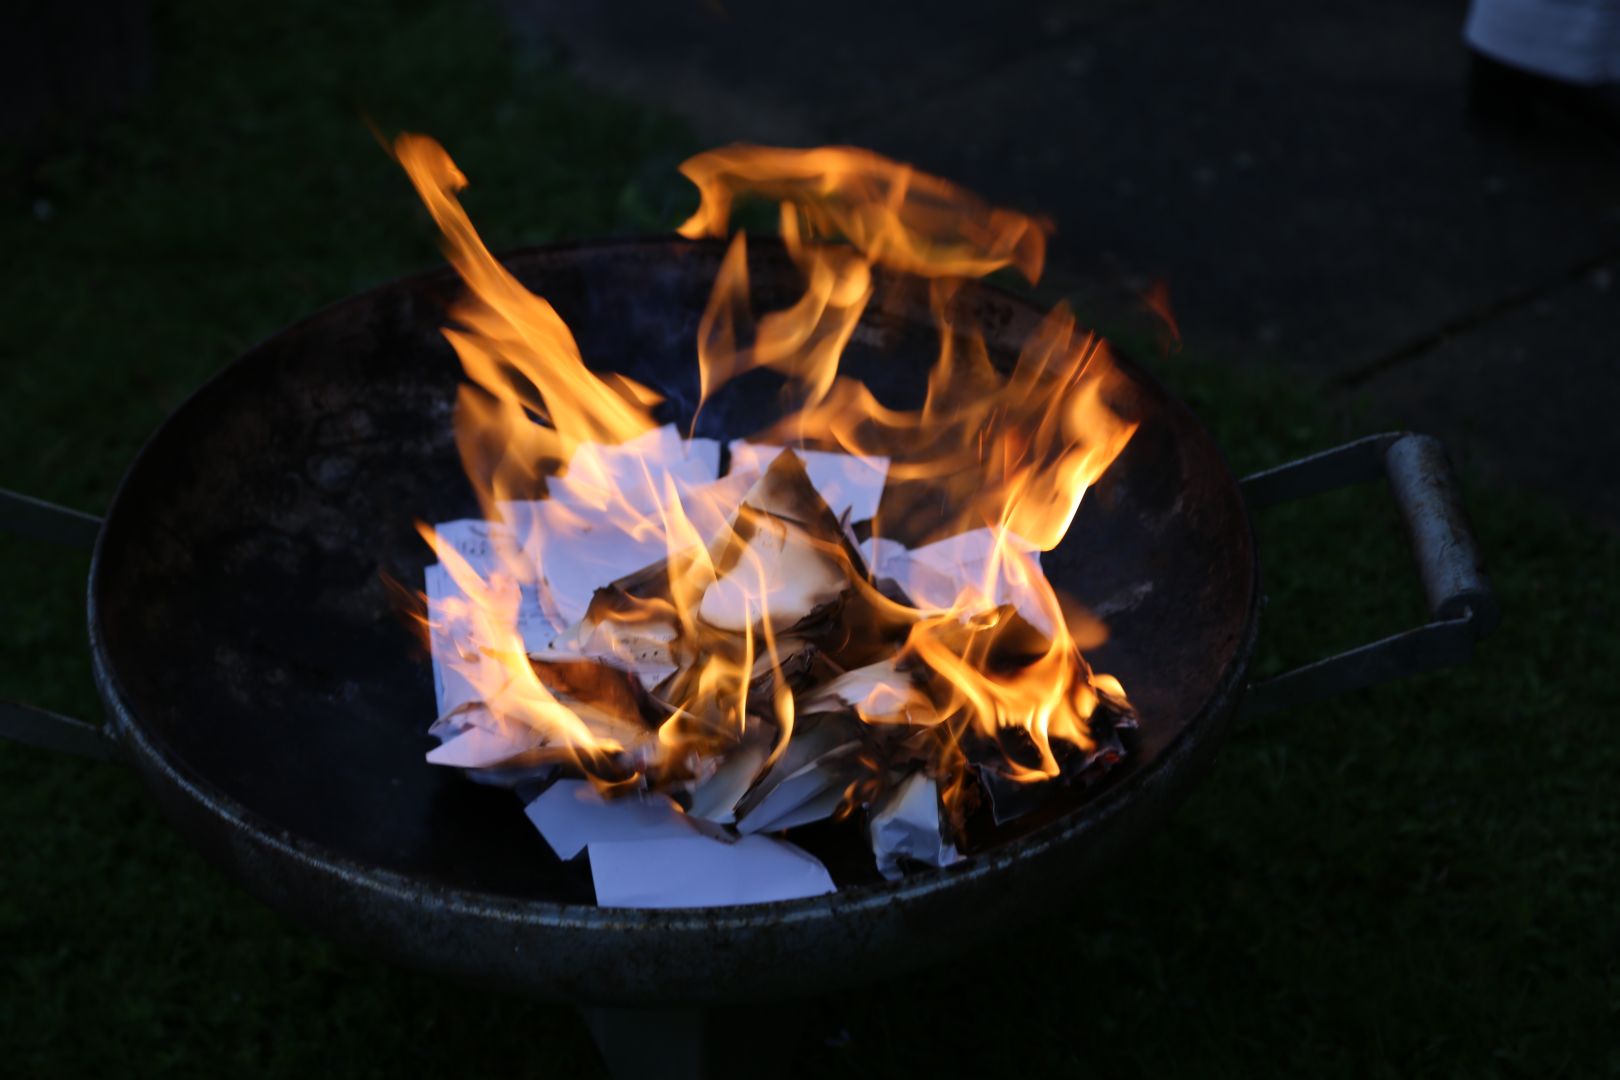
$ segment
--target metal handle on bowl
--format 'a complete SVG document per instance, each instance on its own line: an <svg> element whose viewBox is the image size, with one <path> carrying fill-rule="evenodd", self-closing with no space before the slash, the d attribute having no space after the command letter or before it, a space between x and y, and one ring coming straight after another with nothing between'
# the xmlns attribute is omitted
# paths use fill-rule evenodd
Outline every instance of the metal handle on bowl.
<svg viewBox="0 0 1620 1080"><path fill-rule="evenodd" d="M1385 477L1401 512L1432 617L1429 623L1306 665L1251 686L1246 691L1245 708L1253 714L1297 706L1364 687L1466 662L1475 644L1499 622L1499 610L1463 507L1460 488L1442 443L1428 435L1394 432L1375 435L1246 477L1241 484L1251 511Z"/></svg>
<svg viewBox="0 0 1620 1080"><path fill-rule="evenodd" d="M0 698L0 739L101 760L112 760L116 754L116 744L107 729L31 705ZM0 489L0 532L83 548L92 547L99 533L101 520L91 515L65 508L27 496Z"/></svg>

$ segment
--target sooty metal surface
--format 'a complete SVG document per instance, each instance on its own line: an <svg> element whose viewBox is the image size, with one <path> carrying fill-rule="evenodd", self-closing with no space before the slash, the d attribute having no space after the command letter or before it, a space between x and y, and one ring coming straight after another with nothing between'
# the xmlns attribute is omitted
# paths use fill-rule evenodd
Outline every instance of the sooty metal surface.
<svg viewBox="0 0 1620 1080"><path fill-rule="evenodd" d="M460 284L447 269L407 279L348 300L273 337L222 372L165 423L130 471L107 518L91 573L90 628L97 677L117 735L167 811L197 844L265 899L333 934L375 946L405 962L587 1002L724 1001L811 990L916 965L1030 918L1093 876L1110 855L1151 829L1183 796L1217 749L1253 645L1256 562L1241 496L1208 436L1185 408L1136 371L1140 433L1085 501L1068 541L1044 560L1051 579L1107 619L1112 639L1091 654L1098 668L1119 674L1143 713L1140 745L1104 789L1060 815L1026 823L1023 835L951 868L796 902L703 910L641 911L595 908L585 867L558 863L506 792L481 788L423 760L433 705L429 670L382 577L418 586L428 554L412 523L463 517L476 509L452 442L451 419L460 366L439 332ZM554 247L509 255L510 269L560 310L593 367L622 371L668 394L668 419L688 420L696 397L695 328L723 252L718 244L655 240ZM915 404L938 345L923 290L891 280L857 335L844 366L891 405ZM733 437L759 430L776 408L771 386L742 378L703 410L698 434ZM967 300L996 354L1010 356L1041 313L997 291L973 290ZM751 271L762 308L793 300L798 276L779 248L756 244Z"/></svg>

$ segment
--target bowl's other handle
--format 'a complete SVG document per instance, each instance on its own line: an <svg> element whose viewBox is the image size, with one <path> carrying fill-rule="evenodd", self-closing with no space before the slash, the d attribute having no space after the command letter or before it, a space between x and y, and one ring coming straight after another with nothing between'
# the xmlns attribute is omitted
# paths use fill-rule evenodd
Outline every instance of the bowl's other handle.
<svg viewBox="0 0 1620 1080"><path fill-rule="evenodd" d="M116 756L117 747L109 729L74 719L36 706L0 699L0 738L41 748L109 761ZM100 531L101 519L27 496L0 489L0 532L83 548L92 548Z"/></svg>
<svg viewBox="0 0 1620 1080"><path fill-rule="evenodd" d="M1497 603L1463 507L1460 488L1441 442L1429 436L1396 432L1372 436L1246 477L1241 484L1251 510L1385 477L1401 512L1432 617L1427 624L1315 662L1255 684L1246 690L1244 708L1252 714L1297 706L1372 685L1468 661L1475 643L1499 622Z"/></svg>

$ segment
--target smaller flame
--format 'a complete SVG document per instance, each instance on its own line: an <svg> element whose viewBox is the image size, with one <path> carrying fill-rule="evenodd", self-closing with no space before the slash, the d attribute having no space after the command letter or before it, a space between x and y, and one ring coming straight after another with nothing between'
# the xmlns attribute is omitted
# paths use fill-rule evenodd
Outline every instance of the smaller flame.
<svg viewBox="0 0 1620 1080"><path fill-rule="evenodd" d="M806 150L737 145L694 156L679 170L698 187L701 201L698 211L678 229L685 237L725 236L737 197L747 195L780 202L784 220L798 223L783 229L789 244L842 237L869 262L922 277L980 278L1005 267L1015 267L1031 284L1039 279L1044 265L1046 227L1026 214L989 206L963 188L866 150L849 147L826 147Z"/></svg>
<svg viewBox="0 0 1620 1080"><path fill-rule="evenodd" d="M622 375L598 376L586 368L573 335L551 305L522 286L485 247L456 196L468 181L437 141L407 133L396 140L394 152L442 232L446 254L467 285L467 297L450 312L456 327L444 332L461 359L468 378L483 394L465 387L458 401L457 434L473 475L490 480L480 491L501 500L531 494L548 471L568 461L581 445L622 443L656 427L647 411L661 399L654 391Z"/></svg>
<svg viewBox="0 0 1620 1080"><path fill-rule="evenodd" d="M699 187L700 207L678 231L689 238L725 236L739 196L780 201L781 240L807 280L804 294L794 306L750 323L745 234L739 231L728 250L698 333L702 399L706 401L722 384L752 368L768 367L800 382L806 404L818 403L830 389L844 350L873 294L871 268L876 265L925 278L974 278L1013 266L1033 284L1044 266L1044 226L1026 214L990 207L962 188L867 151L845 147L793 150L738 145L699 155L682 164L681 171ZM738 344L751 335L751 347Z"/></svg>

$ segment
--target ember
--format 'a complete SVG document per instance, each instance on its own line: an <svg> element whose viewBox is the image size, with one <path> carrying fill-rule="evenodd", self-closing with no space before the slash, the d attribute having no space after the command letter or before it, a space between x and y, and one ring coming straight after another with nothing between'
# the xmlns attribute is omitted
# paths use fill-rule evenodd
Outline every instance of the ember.
<svg viewBox="0 0 1620 1080"><path fill-rule="evenodd" d="M1059 306L1003 373L954 303L960 281L1009 268L1037 280L1046 242L1040 223L864 150L725 148L684 164L703 199L684 235L725 236L737 199L777 200L783 239L804 277L804 294L788 308L752 316L744 234L734 236L698 330L701 407L728 381L763 368L781 377L785 418L728 447L654 422L660 395L626 377L591 372L558 313L516 281L484 247L455 195L466 181L437 142L406 134L394 149L443 232L449 257L469 288L445 332L469 377L459 397L454 430L483 518L420 528L440 561L426 572L427 619L440 710L430 762L464 768L473 779L516 787L538 829L562 859L588 852L599 904L621 906L703 905L787 898L832 890L833 878L781 833L830 818L865 830L879 873L899 877L908 864L945 865L959 858L974 814L1014 817L1037 784L1096 776L1125 752L1116 732L1136 723L1119 680L1091 670L1080 651L1101 641L1101 623L1056 596L1039 562L1067 533L1083 495L1135 432L1106 346ZM876 266L928 280L942 345L920 410L894 410L838 370L841 356L873 298Z"/></svg>

